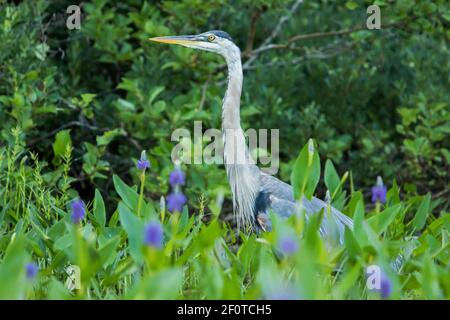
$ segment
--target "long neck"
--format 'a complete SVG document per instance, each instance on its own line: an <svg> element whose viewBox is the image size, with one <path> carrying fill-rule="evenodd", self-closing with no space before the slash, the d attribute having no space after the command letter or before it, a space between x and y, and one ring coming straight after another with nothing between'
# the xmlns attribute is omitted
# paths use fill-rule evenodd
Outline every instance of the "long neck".
<svg viewBox="0 0 450 320"><path fill-rule="evenodd" d="M243 80L243 75L241 61L240 57L229 56L231 57L227 57L228 73L228 84L224 99L223 98L222 121L222 129L241 129L240 122L240 100L242 88Z"/></svg>
<svg viewBox="0 0 450 320"><path fill-rule="evenodd" d="M223 102L222 117L222 128L224 144L224 150L225 166L227 173L233 196L234 211L238 225L238 230L241 226L254 228L254 208L257 195L259 191L259 170L252 159L246 144L245 136L240 124L240 101L243 79L243 74L239 49L236 48L235 52L227 55L226 60L228 67L228 85Z"/></svg>

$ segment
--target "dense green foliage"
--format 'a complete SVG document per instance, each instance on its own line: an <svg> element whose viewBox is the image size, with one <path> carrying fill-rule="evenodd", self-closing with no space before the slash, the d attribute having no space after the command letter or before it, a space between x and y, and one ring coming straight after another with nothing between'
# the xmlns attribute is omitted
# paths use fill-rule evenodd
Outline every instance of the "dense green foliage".
<svg viewBox="0 0 450 320"><path fill-rule="evenodd" d="M338 35L324 34L289 43L295 35L353 29L365 24L367 6L355 1L304 1L282 27L273 44L290 44L254 54L295 1L148 1L132 0L117 2L101 0L82 2L83 17L80 31L66 29L66 9L72 1L29 0L14 4L0 2L0 279L0 297L25 298L142 298L248 298L275 297L354 299L377 297L366 289L364 268L373 263L382 266L393 285L392 298L450 298L449 257L450 135L448 26L450 15L445 1L375 1L381 6L383 30L359 30ZM181 214L168 214L158 200L169 192L167 178L172 169L170 136L175 127L193 129L193 121L202 120L204 128L220 128L221 106L226 70L221 57L184 48L155 45L146 40L151 36L198 33L211 29L227 30L244 52L245 80L241 111L242 128L280 128L281 179L292 181L297 195L330 191L333 205L355 219L355 230L346 232L345 244L329 250L317 234L318 219L305 224L300 215L284 221L273 218L274 232L237 238L230 217L230 193L223 168L215 165L186 165L188 204ZM164 223L165 245L161 251L142 245L144 224L153 219ZM371 206L369 191L379 174L389 187L386 205ZM88 204L88 216L79 227L70 222L70 201L79 196ZM284 234L295 235L300 249L293 256L280 256L275 248ZM81 267L82 289L72 294L64 285L70 263ZM140 181L136 161L141 151L146 149L151 163L142 192L137 191ZM314 138L322 159L322 176L318 153L314 155L315 169L309 170L305 150L296 157L309 138ZM34 282L26 279L24 265L30 261L37 261L40 271ZM406 260L400 273L391 272L388 264L403 252Z"/></svg>

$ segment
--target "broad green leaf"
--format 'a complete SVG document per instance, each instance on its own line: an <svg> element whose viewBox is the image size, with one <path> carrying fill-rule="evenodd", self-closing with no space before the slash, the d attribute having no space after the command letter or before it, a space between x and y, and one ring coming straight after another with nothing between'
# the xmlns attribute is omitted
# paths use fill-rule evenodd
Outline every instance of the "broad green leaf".
<svg viewBox="0 0 450 320"><path fill-rule="evenodd" d="M57 157L62 157L65 155L67 147L72 145L72 143L70 135L70 130L62 130L57 133L55 139L53 146L54 155Z"/></svg>
<svg viewBox="0 0 450 320"><path fill-rule="evenodd" d="M189 214L188 210L186 206L185 205L180 216L180 218L178 226L178 231L182 232L187 225L189 220Z"/></svg>
<svg viewBox="0 0 450 320"><path fill-rule="evenodd" d="M345 212L348 216L352 218L355 212L356 212L356 208L359 202L362 202L364 208L363 196L361 192L359 191L357 191L352 193L351 198L345 210Z"/></svg>
<svg viewBox="0 0 450 320"><path fill-rule="evenodd" d="M69 233L64 233L66 234L62 234L54 243L53 248L55 251L61 251L72 246L73 244L73 238L71 234Z"/></svg>
<svg viewBox="0 0 450 320"><path fill-rule="evenodd" d="M330 192L332 196L340 184L340 179L331 160L328 159L325 164L324 177L324 181L327 188Z"/></svg>
<svg viewBox="0 0 450 320"><path fill-rule="evenodd" d="M100 256L97 251L90 242L85 239L83 234L83 230L81 230L76 226L67 224L69 232L72 237L72 246L64 251L66 252L70 251L73 253L69 254L71 262L79 267L81 272L81 282L86 283L90 280L101 267Z"/></svg>
<svg viewBox="0 0 450 320"><path fill-rule="evenodd" d="M47 299L54 300L68 300L72 298L73 298L71 294L67 288L60 282L53 277L52 277L49 284L48 294Z"/></svg>
<svg viewBox="0 0 450 320"><path fill-rule="evenodd" d="M96 137L96 141L98 146L105 146L109 144L112 140L118 136L122 136L126 134L126 132L121 128L117 128L117 129L106 131L103 135L99 136Z"/></svg>
<svg viewBox="0 0 450 320"><path fill-rule="evenodd" d="M94 218L100 227L104 227L106 223L106 219L105 206L103 199L99 190L97 188L95 191L95 195L93 209Z"/></svg>
<svg viewBox="0 0 450 320"><path fill-rule="evenodd" d="M368 244L368 240L365 229L365 215L364 211L363 202L359 201L356 206L355 211L353 217L353 234L358 243L361 247L363 247Z"/></svg>
<svg viewBox="0 0 450 320"><path fill-rule="evenodd" d="M362 269L360 263L356 263L350 270L345 270L348 271L344 273L337 284L334 291L335 295L334 294L334 299L341 300L345 298L348 291L349 291L353 288L360 277L362 272Z"/></svg>
<svg viewBox="0 0 450 320"><path fill-rule="evenodd" d="M438 278L438 271L436 265L431 257L430 257L428 251L423 255L421 273L417 273L418 279L424 291L425 295L428 299L442 299L442 293L439 285Z"/></svg>
<svg viewBox="0 0 450 320"><path fill-rule="evenodd" d="M113 179L113 180L116 192L117 192L123 201L133 212L137 211L138 198L139 198L137 192L128 186L121 180L119 176L115 175L114 174Z"/></svg>
<svg viewBox="0 0 450 320"><path fill-rule="evenodd" d="M294 197L299 200L302 194L307 198L311 199L315 190L320 179L320 161L319 156L316 150L313 146L311 138L308 143L303 147L294 165L294 168L291 174L291 183L293 187L294 193Z"/></svg>
<svg viewBox="0 0 450 320"><path fill-rule="evenodd" d="M401 210L403 206L401 203L390 207L389 207L384 210L380 213L376 214L368 219L369 224L370 224L373 229L378 235L384 232L393 221Z"/></svg>
<svg viewBox="0 0 450 320"><path fill-rule="evenodd" d="M212 262L207 266L203 265L201 272L203 276L201 278L201 284L202 290L205 294L205 299L221 299L223 291L224 291L224 287L230 284L229 277L224 276L224 270L218 262Z"/></svg>
<svg viewBox="0 0 450 320"><path fill-rule="evenodd" d="M440 150L442 154L446 160L446 162L449 166L450 164L450 151L444 148L441 148Z"/></svg>
<svg viewBox="0 0 450 320"><path fill-rule="evenodd" d="M348 9L353 10L357 8L359 6L357 2L353 1L347 1L346 4L345 4Z"/></svg>
<svg viewBox="0 0 450 320"><path fill-rule="evenodd" d="M137 290L132 290L131 294L128 298L137 299L157 299L161 300L168 299L178 299L182 288L183 280L183 272L182 268L170 268L172 269L163 270L149 277L143 279L138 285Z"/></svg>
<svg viewBox="0 0 450 320"><path fill-rule="evenodd" d="M99 255L100 253L101 264L105 267L112 263L116 257L117 253L117 248L120 242L120 237L116 236L105 243L98 249Z"/></svg>
<svg viewBox="0 0 450 320"><path fill-rule="evenodd" d="M427 194L422 201L412 222L414 227L418 230L421 230L424 226L427 218L430 212L431 193L428 193Z"/></svg>
<svg viewBox="0 0 450 320"><path fill-rule="evenodd" d="M346 227L345 229L344 236L344 243L347 250L348 254L351 259L356 259L357 255L361 253L361 249L353 235L352 231Z"/></svg>
<svg viewBox="0 0 450 320"><path fill-rule="evenodd" d="M151 105L159 94L165 89L165 88L161 86L157 86L152 89L149 95L148 104Z"/></svg>
<svg viewBox="0 0 450 320"><path fill-rule="evenodd" d="M243 243L239 249L237 255L239 258L240 263L241 263L243 268L243 272L242 277L244 277L247 272L250 271L249 267L252 260L256 258L255 252L256 254L257 246L258 245L255 240L255 236L250 236L248 240Z"/></svg>
<svg viewBox="0 0 450 320"><path fill-rule="evenodd" d="M89 105L93 100L96 96L96 94L86 93L81 95L82 101L83 101L85 106Z"/></svg>
<svg viewBox="0 0 450 320"><path fill-rule="evenodd" d="M128 236L130 253L137 263L142 262L142 254L141 250L143 242L144 236L144 228L143 224L130 210L123 202L120 202L118 208L120 220L121 224L125 230Z"/></svg>
<svg viewBox="0 0 450 320"><path fill-rule="evenodd" d="M388 205L394 205L399 203L400 201L400 196L399 198L400 190L395 179L394 180L391 188L387 193L387 201Z"/></svg>
<svg viewBox="0 0 450 320"><path fill-rule="evenodd" d="M0 265L0 299L23 299L25 291L25 266L27 262L27 255L25 251L25 245L22 237L15 237L10 243L6 251L5 257Z"/></svg>
<svg viewBox="0 0 450 320"><path fill-rule="evenodd" d="M65 221L63 220L58 221L58 222L51 226L47 233L49 238L54 242L55 241L62 235L66 232L66 228Z"/></svg>
<svg viewBox="0 0 450 320"><path fill-rule="evenodd" d="M37 58L42 61L45 61L46 59L47 54L50 49L50 47L44 42L37 44L34 51L34 52Z"/></svg>

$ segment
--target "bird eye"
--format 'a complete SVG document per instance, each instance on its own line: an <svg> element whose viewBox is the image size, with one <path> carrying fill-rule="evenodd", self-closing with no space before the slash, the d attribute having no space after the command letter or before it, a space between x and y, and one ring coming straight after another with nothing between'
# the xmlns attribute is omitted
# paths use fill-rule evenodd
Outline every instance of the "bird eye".
<svg viewBox="0 0 450 320"><path fill-rule="evenodd" d="M209 40L207 41L211 41L210 42L215 40L215 36L213 35L209 35L207 39Z"/></svg>

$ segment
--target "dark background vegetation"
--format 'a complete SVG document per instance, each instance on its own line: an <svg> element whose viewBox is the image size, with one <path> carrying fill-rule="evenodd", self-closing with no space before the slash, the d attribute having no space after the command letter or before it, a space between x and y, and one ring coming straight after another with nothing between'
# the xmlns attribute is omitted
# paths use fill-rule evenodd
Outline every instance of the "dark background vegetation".
<svg viewBox="0 0 450 320"><path fill-rule="evenodd" d="M75 1L38 0L13 3L0 2L0 146L13 145L11 130L18 127L22 130L20 143L44 160L47 183L58 188L63 171L63 157L66 144L74 146L70 175L73 179L72 187L86 200L92 199L96 187L107 200L116 197L111 177L114 172L130 183L137 177L134 164L142 149L147 150L152 166L146 188L147 195L155 200L168 192L167 176L172 169L170 135L175 128L185 127L192 131L194 120L203 120L203 128L220 128L221 102L225 87L226 72L223 59L213 54L150 43L147 38L154 36L198 33L213 29L222 29L229 33L242 50L245 69L245 81L241 107L243 128L280 128L281 178L287 182L297 153L310 137L317 140L321 157L332 159L340 173L351 171L354 185L368 192L379 174L389 186L395 178L405 194L423 194L430 191L445 209L449 198L450 129L449 92L449 15L446 1L375 1L381 6L382 30L363 29L367 17L366 9L373 1L305 1L290 14L294 1L143 1L139 0L115 1L96 0L79 2L83 12L81 30L67 30L65 9ZM213 165L186 166L190 207L196 207L203 192L208 200L229 191L223 168ZM283 16L287 17L279 32L275 31ZM280 46L262 51L269 44Z"/></svg>

